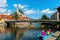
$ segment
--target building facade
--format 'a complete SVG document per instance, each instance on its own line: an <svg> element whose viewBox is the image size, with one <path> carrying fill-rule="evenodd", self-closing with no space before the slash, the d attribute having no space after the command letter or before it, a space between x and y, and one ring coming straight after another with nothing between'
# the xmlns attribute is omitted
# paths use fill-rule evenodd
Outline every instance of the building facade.
<svg viewBox="0 0 60 40"><path fill-rule="evenodd" d="M57 9L57 13L56 11L55 13L51 15L50 19L52 20L56 20L59 21L60 19L60 7L58 7Z"/></svg>
<svg viewBox="0 0 60 40"><path fill-rule="evenodd" d="M55 12L55 13L51 15L50 20L57 20L57 12Z"/></svg>

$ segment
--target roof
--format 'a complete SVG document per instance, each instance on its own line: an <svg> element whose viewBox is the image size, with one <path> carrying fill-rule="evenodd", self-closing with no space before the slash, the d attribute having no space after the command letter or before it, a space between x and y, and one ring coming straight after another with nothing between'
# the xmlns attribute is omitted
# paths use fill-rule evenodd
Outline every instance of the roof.
<svg viewBox="0 0 60 40"><path fill-rule="evenodd" d="M0 14L0 19L4 19L4 18L8 19L12 19L12 16L4 14Z"/></svg>

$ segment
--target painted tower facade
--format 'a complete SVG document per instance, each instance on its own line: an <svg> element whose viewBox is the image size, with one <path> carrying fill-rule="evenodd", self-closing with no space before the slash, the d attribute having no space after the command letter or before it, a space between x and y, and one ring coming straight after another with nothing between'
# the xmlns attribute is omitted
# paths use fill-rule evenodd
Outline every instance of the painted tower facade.
<svg viewBox="0 0 60 40"><path fill-rule="evenodd" d="M57 19L59 22L60 18L60 7L58 7L57 10Z"/></svg>
<svg viewBox="0 0 60 40"><path fill-rule="evenodd" d="M56 20L59 21L60 19L60 7L58 7L57 9L57 13L56 11L55 13L51 15L50 19L52 20Z"/></svg>

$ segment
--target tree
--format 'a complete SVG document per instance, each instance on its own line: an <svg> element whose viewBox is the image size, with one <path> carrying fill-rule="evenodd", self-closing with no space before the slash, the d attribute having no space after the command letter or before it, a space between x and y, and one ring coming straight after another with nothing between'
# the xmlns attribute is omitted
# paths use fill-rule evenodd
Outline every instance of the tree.
<svg viewBox="0 0 60 40"><path fill-rule="evenodd" d="M43 15L41 19L42 20L50 20L48 19L50 18L45 15Z"/></svg>
<svg viewBox="0 0 60 40"><path fill-rule="evenodd" d="M48 28L48 25L45 23L41 23L41 28L43 29ZM42 20L50 20L48 19L50 18L45 15L43 15L41 19Z"/></svg>

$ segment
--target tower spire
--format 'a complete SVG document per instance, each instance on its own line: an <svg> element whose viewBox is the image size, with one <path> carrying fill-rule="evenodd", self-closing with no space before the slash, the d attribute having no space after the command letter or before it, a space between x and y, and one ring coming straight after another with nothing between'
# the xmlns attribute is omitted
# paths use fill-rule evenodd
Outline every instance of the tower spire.
<svg viewBox="0 0 60 40"><path fill-rule="evenodd" d="M17 3L17 15L20 16L19 9L19 5Z"/></svg>
<svg viewBox="0 0 60 40"><path fill-rule="evenodd" d="M19 12L19 8L17 3L17 15Z"/></svg>

